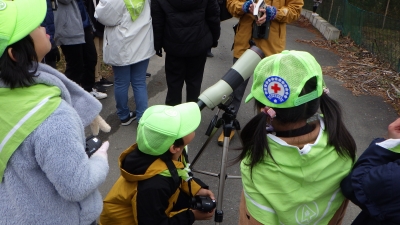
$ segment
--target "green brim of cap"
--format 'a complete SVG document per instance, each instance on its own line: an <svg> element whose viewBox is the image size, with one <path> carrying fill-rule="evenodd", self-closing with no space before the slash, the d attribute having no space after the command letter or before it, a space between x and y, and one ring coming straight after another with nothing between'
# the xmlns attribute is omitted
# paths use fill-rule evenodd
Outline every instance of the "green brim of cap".
<svg viewBox="0 0 400 225"><path fill-rule="evenodd" d="M246 103L247 103L252 99L255 97L251 94L253 93L251 93L246 97L245 102Z"/></svg>

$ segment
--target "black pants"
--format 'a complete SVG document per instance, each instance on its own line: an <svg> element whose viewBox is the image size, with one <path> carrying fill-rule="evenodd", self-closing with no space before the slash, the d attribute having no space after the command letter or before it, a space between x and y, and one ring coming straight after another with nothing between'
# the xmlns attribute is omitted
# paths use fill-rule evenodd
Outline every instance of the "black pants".
<svg viewBox="0 0 400 225"><path fill-rule="evenodd" d="M93 35L90 27L85 29L85 44L69 45L60 45L66 61L66 66L65 75L70 79L78 84L82 86L82 88L89 92L92 91L95 81L95 67L97 63L97 55L93 39Z"/></svg>
<svg viewBox="0 0 400 225"><path fill-rule="evenodd" d="M207 57L207 53L203 52L205 53L195 57L178 57L166 54L165 64L166 80L168 89L165 104L173 106L182 103L182 89L185 81L186 87L186 102L197 102L200 94L201 89L201 85L203 77L204 69Z"/></svg>
<svg viewBox="0 0 400 225"><path fill-rule="evenodd" d="M56 65L60 60L60 53L57 46L52 46L52 48L49 53L46 54L42 62L56 69Z"/></svg>

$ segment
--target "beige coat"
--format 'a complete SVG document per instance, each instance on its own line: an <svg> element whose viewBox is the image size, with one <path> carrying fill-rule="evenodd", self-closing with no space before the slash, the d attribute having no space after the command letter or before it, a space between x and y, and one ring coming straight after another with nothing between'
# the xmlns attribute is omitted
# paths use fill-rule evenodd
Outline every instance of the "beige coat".
<svg viewBox="0 0 400 225"><path fill-rule="evenodd" d="M266 56L273 54L279 53L285 49L286 39L286 24L295 21L299 18L301 10L304 4L304 0L265 0L265 3L276 7L277 11L277 16L271 23L269 37L268 39L253 39L257 47L261 48ZM227 9L233 16L239 18L239 23L234 40L234 57L238 58L250 47L249 43L252 33L252 26L254 19L253 15L250 13L243 13L242 6L245 2L245 0L227 0Z"/></svg>

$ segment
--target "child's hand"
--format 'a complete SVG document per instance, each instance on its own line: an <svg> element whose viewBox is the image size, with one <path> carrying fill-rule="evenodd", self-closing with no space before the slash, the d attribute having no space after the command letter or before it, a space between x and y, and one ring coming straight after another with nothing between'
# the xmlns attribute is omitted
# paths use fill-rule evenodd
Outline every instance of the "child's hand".
<svg viewBox="0 0 400 225"><path fill-rule="evenodd" d="M398 119L391 123L388 127L388 138L397 139L399 139L400 137L400 118L398 118Z"/></svg>
<svg viewBox="0 0 400 225"><path fill-rule="evenodd" d="M211 212L204 212L197 210L192 210L193 214L194 214L195 220L208 220L212 219L213 216L215 211L215 207Z"/></svg>
<svg viewBox="0 0 400 225"><path fill-rule="evenodd" d="M210 190L201 188L197 193L196 195L203 196L209 196L212 200L216 200L215 199L214 195Z"/></svg>
<svg viewBox="0 0 400 225"><path fill-rule="evenodd" d="M92 157L93 156L97 155L102 157L106 159L108 159L108 155L107 152L109 148L109 142L107 141L105 141L98 150L94 153L93 153Z"/></svg>

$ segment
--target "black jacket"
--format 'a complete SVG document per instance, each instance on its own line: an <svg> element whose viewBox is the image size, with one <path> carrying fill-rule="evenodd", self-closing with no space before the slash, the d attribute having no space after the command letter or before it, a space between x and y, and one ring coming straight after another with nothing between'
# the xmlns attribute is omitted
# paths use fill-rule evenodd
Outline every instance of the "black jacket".
<svg viewBox="0 0 400 225"><path fill-rule="evenodd" d="M93 28L94 32L93 33L95 37L99 37L102 38L104 34L104 25L97 21L97 20L94 16L96 6L94 4L93 0L84 0L85 5L90 18L92 24L94 29ZM98 4L100 0L96 0L96 4Z"/></svg>
<svg viewBox="0 0 400 225"><path fill-rule="evenodd" d="M197 56L206 52L209 48L217 46L220 33L220 11L217 0L151 0L151 12L154 35L154 46L156 51L163 49L168 54L180 57L188 57Z"/></svg>

